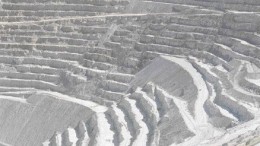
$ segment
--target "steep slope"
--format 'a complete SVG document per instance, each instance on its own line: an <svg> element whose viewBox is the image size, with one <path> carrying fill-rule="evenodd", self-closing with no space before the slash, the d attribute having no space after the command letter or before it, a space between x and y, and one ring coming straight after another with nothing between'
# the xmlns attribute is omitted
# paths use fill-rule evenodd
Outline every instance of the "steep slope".
<svg viewBox="0 0 260 146"><path fill-rule="evenodd" d="M136 146L143 145L153 146L184 145L190 146L205 145L254 145L259 143L259 117L260 87L259 83L260 75L260 34L260 4L258 0L130 0L19 0L0 0L0 19L0 145L30 146L39 145L57 145L61 146L94 145Z"/></svg>
<svg viewBox="0 0 260 146"><path fill-rule="evenodd" d="M1 132L1 140L2 140L11 145L39 145L46 139L51 137L55 131L63 131L64 128L71 126L76 126L78 120L88 120L93 113L90 109L90 107L84 106L84 104L70 102L68 101L57 100L50 95L44 95L38 94L31 96L26 100L21 101L18 97L16 101L14 97L0 97L1 103ZM74 99L75 101L78 99Z"/></svg>

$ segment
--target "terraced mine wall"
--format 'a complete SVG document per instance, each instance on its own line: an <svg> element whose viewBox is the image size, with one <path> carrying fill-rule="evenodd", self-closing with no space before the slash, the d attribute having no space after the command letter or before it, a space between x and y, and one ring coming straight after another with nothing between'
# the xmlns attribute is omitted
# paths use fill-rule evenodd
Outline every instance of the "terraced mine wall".
<svg viewBox="0 0 260 146"><path fill-rule="evenodd" d="M97 0L0 0L0 19L0 145L29 146L41 145L48 146L104 146L157 146L180 145L195 146L240 145L253 145L259 143L259 132L260 74L260 34L260 2L256 0L162 0Z"/></svg>

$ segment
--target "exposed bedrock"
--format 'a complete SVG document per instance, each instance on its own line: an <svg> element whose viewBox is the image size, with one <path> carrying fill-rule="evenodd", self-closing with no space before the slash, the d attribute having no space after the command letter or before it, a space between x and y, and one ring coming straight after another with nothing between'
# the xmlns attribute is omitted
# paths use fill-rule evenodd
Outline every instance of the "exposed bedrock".
<svg viewBox="0 0 260 146"><path fill-rule="evenodd" d="M29 146L41 145L48 146L129 146L152 146L185 145L189 146L208 145L218 146L223 144L230 145L253 145L259 142L257 126L259 128L260 80L260 15L260 2L256 0L162 0L51 0L0 0L0 7L0 145Z"/></svg>
<svg viewBox="0 0 260 146"><path fill-rule="evenodd" d="M194 109L194 104L196 100L197 90L198 90L194 84L192 78L186 70L185 70L179 65L175 63L174 62L161 57L159 57L154 60L146 67L142 70L136 74L136 77L131 83L132 86L138 86L143 87L146 83L151 82L159 86L165 90L169 93L175 96L181 96L181 98L189 103L189 110L192 112ZM189 88L189 90L185 90L185 88Z"/></svg>
<svg viewBox="0 0 260 146"><path fill-rule="evenodd" d="M209 122L216 127L221 127L228 128L232 127L236 125L237 124L233 123L232 119L231 119L228 117L223 116L219 109L216 106L216 105L209 100L207 100L204 105L204 108L208 115L210 117Z"/></svg>
<svg viewBox="0 0 260 146"><path fill-rule="evenodd" d="M31 96L26 100L19 101L22 99L17 98L17 100L1 99L1 111L3 111L0 116L1 116L1 130L1 141L14 145L19 145L23 146L32 145L41 145L41 143L47 139L51 138L55 131L59 131L63 132L63 130L70 126L75 127L81 119L84 120L88 120L93 113L90 109L82 105L67 101L60 100L50 95L39 95L41 94ZM6 120L11 119L13 120Z"/></svg>
<svg viewBox="0 0 260 146"><path fill-rule="evenodd" d="M241 122L245 122L253 119L254 117L246 108L240 105L231 99L226 96L218 96L216 97L214 102L215 102L223 107L227 110L229 111L237 117L238 117Z"/></svg>

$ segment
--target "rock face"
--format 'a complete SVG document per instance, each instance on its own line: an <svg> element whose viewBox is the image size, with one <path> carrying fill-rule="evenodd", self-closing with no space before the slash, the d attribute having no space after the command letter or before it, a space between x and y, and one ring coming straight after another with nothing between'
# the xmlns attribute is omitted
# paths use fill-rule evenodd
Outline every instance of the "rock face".
<svg viewBox="0 0 260 146"><path fill-rule="evenodd" d="M252 0L128 0L0 0L0 141L0 145L7 146L106 146L158 146L179 145L186 146L255 145L259 143L260 106L260 0Z"/></svg>

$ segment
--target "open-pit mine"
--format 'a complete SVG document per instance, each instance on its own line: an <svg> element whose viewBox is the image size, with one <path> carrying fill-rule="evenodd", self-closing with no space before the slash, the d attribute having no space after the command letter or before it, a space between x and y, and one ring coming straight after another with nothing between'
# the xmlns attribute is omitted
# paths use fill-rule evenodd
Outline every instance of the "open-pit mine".
<svg viewBox="0 0 260 146"><path fill-rule="evenodd" d="M260 0L0 0L0 146L249 146L260 145Z"/></svg>

